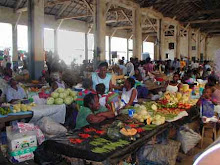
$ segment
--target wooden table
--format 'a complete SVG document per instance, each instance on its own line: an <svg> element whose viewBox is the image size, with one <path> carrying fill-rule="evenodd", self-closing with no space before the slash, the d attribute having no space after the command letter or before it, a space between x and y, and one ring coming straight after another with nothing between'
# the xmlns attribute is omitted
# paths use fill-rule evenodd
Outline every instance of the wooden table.
<svg viewBox="0 0 220 165"><path fill-rule="evenodd" d="M32 112L32 114L20 115L8 115L10 116L0 118L0 131L5 127L5 123L12 121L24 119L30 120L32 118L33 114Z"/></svg>

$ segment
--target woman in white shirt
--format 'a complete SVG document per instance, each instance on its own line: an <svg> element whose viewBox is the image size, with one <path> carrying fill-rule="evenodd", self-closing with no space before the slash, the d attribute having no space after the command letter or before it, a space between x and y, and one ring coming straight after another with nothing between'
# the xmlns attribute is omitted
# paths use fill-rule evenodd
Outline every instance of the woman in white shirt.
<svg viewBox="0 0 220 165"><path fill-rule="evenodd" d="M10 102L11 103L21 99L23 99L27 97L25 92L23 88L16 84L18 83L13 79L11 79L9 83L10 85L7 90L6 95L7 102Z"/></svg>
<svg viewBox="0 0 220 165"><path fill-rule="evenodd" d="M135 83L135 80L132 78L128 78L125 82L121 98L122 106L121 105L122 109L124 108L128 108L126 107L132 106L138 102L137 97L137 91L134 87Z"/></svg>
<svg viewBox="0 0 220 165"><path fill-rule="evenodd" d="M175 74L174 72L173 79L173 80L169 82L166 88L166 91L168 91L172 93L174 93L178 92L181 86L180 82L179 84L180 76L177 72Z"/></svg>

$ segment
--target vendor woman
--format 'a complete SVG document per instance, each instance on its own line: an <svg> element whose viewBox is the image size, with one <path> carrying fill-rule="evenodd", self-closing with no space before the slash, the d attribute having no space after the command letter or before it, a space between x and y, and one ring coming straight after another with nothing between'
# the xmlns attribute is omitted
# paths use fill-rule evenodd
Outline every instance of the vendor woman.
<svg viewBox="0 0 220 165"><path fill-rule="evenodd" d="M174 93L178 92L181 86L181 83L179 82L180 78L180 75L176 72L175 74L174 72L173 79L173 80L169 82L166 88L166 92L167 91Z"/></svg>
<svg viewBox="0 0 220 165"><path fill-rule="evenodd" d="M84 97L84 107L81 107L78 114L76 121L76 129L80 129L80 128L90 124L96 124L101 122L107 119L112 118L115 116L113 112L108 110L107 108L100 106L99 99L97 95L97 94L90 93Z"/></svg>
<svg viewBox="0 0 220 165"><path fill-rule="evenodd" d="M13 103L14 102L21 99L25 99L26 98L26 94L23 88L19 86L15 80L13 79L12 78L9 82L9 86L10 85L7 90L6 95L7 102Z"/></svg>
<svg viewBox="0 0 220 165"><path fill-rule="evenodd" d="M93 89L95 90L96 85L102 83L105 85L105 93L109 92L112 88L113 87L111 79L112 78L111 74L108 74L107 71L108 67L108 63L106 62L104 62L100 64L98 68L98 72L93 73L92 75Z"/></svg>
<svg viewBox="0 0 220 165"><path fill-rule="evenodd" d="M122 103L121 107L123 107L120 109L126 108L130 106L132 106L137 103L138 103L137 95L137 91L134 87L135 83L135 80L133 78L129 78L127 79L126 79L123 90L121 98Z"/></svg>

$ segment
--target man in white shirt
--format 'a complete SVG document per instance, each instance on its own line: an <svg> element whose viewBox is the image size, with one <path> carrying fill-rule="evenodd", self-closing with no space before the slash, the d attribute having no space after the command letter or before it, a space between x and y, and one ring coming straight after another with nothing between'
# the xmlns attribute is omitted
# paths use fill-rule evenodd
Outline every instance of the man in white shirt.
<svg viewBox="0 0 220 165"><path fill-rule="evenodd" d="M130 63L129 61L126 65L127 71L127 75L130 77L134 75L134 66L132 62L133 62L133 58L130 58Z"/></svg>
<svg viewBox="0 0 220 165"><path fill-rule="evenodd" d="M16 84L18 83L13 79L11 79L9 83L10 87L9 85L8 89L6 93L6 98L8 103L9 102L11 103L16 101L22 99L26 98L26 94L23 88Z"/></svg>

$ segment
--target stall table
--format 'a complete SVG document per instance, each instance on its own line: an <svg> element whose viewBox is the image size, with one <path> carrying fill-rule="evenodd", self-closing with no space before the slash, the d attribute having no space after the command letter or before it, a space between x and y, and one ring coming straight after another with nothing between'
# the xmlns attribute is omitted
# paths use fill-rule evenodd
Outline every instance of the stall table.
<svg viewBox="0 0 220 165"><path fill-rule="evenodd" d="M34 113L31 112L27 113L23 114L25 113L19 113L15 115L10 115L10 114L4 117L1 117L0 120L0 130L1 130L5 127L5 123L17 120L25 119L30 120L32 118L33 114Z"/></svg>
<svg viewBox="0 0 220 165"><path fill-rule="evenodd" d="M147 131L140 133L141 136L137 140L130 143L130 144L123 147L120 147L113 151L108 153L101 153L103 154L94 153L90 150L93 148L89 143L93 139L91 138L87 139L81 144L71 144L69 140L69 138L76 138L78 133L83 130L76 131L67 135L67 136L45 141L44 143L46 151L52 152L61 155L63 155L70 158L75 159L79 161L86 160L95 164L116 164L122 160L123 160L128 157L128 156L137 152L137 150L157 135L174 126L181 124L181 125L191 121L199 117L198 109L196 107L192 107L192 108L189 113L189 116L183 118L177 121L170 123L167 122L162 125L155 127L153 130ZM108 139L107 134L99 136ZM100 125L100 126L104 124L105 123L101 124ZM110 121L105 121L108 122Z"/></svg>

